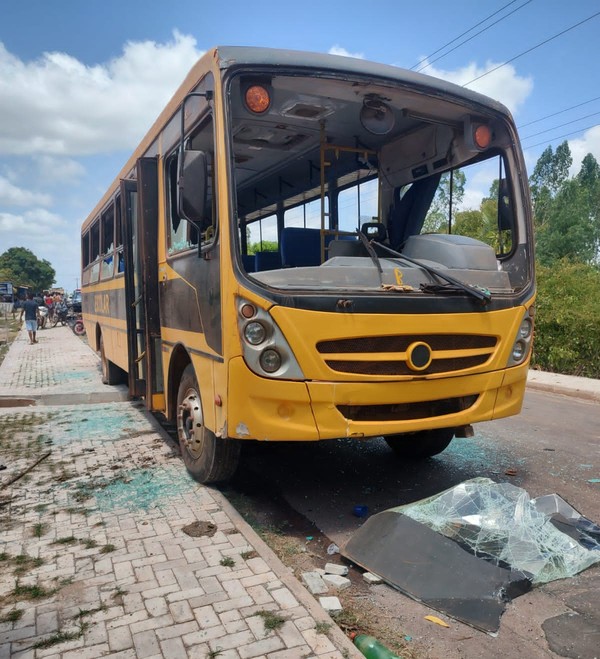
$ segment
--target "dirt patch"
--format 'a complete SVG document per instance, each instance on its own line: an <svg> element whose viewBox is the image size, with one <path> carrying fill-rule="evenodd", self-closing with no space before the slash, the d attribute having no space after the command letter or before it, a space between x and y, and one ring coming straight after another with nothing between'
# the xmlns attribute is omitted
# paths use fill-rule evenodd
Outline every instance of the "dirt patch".
<svg viewBox="0 0 600 659"><path fill-rule="evenodd" d="M211 522L201 521L196 521L183 527L181 530L189 536L194 537L200 537L204 536L211 537L216 533L217 529L217 525Z"/></svg>

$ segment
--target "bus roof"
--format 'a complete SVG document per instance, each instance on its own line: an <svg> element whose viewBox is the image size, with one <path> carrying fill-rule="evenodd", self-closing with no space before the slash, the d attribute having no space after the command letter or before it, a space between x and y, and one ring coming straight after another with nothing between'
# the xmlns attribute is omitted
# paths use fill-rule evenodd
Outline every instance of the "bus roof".
<svg viewBox="0 0 600 659"><path fill-rule="evenodd" d="M426 93L456 98L503 115L513 121L509 111L502 103L491 98L447 81L398 67L345 56L291 50L255 47L229 46L218 46L204 53L191 69L167 105L160 114L101 199L83 222L82 231L90 225L110 199L121 179L126 178L134 167L137 160L144 155L162 129L177 111L186 94L196 87L199 81L211 68L211 60L216 60L221 70L247 66L258 66L317 70L351 76L359 75L387 80L422 90Z"/></svg>

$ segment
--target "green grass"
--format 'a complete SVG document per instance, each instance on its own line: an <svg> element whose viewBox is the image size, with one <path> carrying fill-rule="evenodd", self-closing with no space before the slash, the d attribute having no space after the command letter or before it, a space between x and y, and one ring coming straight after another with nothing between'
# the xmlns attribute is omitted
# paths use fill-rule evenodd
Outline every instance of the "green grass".
<svg viewBox="0 0 600 659"><path fill-rule="evenodd" d="M20 620L24 614L24 610L20 609L13 609L0 618L0 622L3 623L12 622L16 622Z"/></svg>
<svg viewBox="0 0 600 659"><path fill-rule="evenodd" d="M40 538L46 533L47 529L46 525L43 523L36 523L33 528L32 533L34 537Z"/></svg>
<svg viewBox="0 0 600 659"><path fill-rule="evenodd" d="M32 647L34 649L44 649L49 648L66 641L76 639L80 637L80 632L70 632L58 631L53 635L35 643Z"/></svg>
<svg viewBox="0 0 600 659"><path fill-rule="evenodd" d="M220 560L220 565L226 567L231 567L235 566L235 560L232 558L228 556L229 557L225 557Z"/></svg>
<svg viewBox="0 0 600 659"><path fill-rule="evenodd" d="M271 611L262 610L254 614L259 616L263 618L263 622L265 629L266 633L277 630L289 619Z"/></svg>
<svg viewBox="0 0 600 659"><path fill-rule="evenodd" d="M109 553L115 551L116 547L114 544L109 543L105 545L100 549L100 553L104 554Z"/></svg>
<svg viewBox="0 0 600 659"><path fill-rule="evenodd" d="M56 591L56 589L49 590L39 584L35 585L24 585L19 583L18 578L11 594L12 595L17 598L31 600L42 599L53 595Z"/></svg>

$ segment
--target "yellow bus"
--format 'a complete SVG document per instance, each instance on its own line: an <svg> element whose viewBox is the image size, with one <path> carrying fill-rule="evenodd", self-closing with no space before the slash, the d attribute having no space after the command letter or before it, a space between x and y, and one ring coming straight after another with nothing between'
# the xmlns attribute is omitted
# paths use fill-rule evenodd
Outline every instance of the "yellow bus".
<svg viewBox="0 0 600 659"><path fill-rule="evenodd" d="M176 422L183 459L190 473L202 483L228 479L237 467L242 440L316 441L344 437L359 440L382 436L398 456L423 459L443 451L454 437L472 435L472 423L518 414L522 405L533 334L535 286L531 207L526 172L514 122L503 104L450 83L391 66L346 57L260 48L220 47L205 53L192 70L81 228L83 315L90 343L101 355L103 378L108 385L126 376L131 397L144 397L147 407Z"/></svg>

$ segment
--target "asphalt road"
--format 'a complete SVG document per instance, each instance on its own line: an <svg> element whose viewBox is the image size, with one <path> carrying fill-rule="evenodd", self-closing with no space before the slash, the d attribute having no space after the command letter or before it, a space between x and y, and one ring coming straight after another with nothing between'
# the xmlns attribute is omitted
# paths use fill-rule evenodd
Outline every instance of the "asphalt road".
<svg viewBox="0 0 600 659"><path fill-rule="evenodd" d="M342 546L365 520L353 516L354 505L366 505L370 514L422 499L471 478L482 476L498 481L507 481L526 489L532 497L556 492L584 515L600 524L600 483L589 482L600 477L600 405L596 402L529 390L521 414L517 417L478 425L475 438L457 440L441 455L421 463L403 463L394 457L383 440L322 442L316 445L298 444L263 445L245 452L243 466L280 493L294 509L313 522L331 540ZM424 657L538 657L561 656L585 659L600 656L600 566L595 566L574 577L537 587L508 605L496 638L451 619L448 629L426 622L424 616L435 612L385 586L372 587L371 605L391 614L400 630L411 637Z"/></svg>

